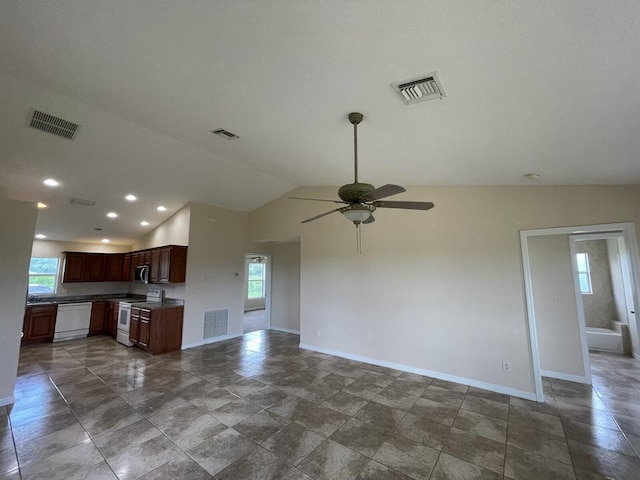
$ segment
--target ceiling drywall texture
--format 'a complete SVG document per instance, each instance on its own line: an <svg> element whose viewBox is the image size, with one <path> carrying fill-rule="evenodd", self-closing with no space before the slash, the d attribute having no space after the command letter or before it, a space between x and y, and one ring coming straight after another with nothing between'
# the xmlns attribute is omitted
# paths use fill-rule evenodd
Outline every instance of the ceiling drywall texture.
<svg viewBox="0 0 640 480"><path fill-rule="evenodd" d="M153 205L159 201L172 204L168 215L191 200L249 211L297 186L341 185L352 180L352 132L345 115L354 110L365 113L360 135L361 180L377 184L391 182L409 185L480 184L532 184L523 174L540 172L539 185L640 183L638 132L640 116L640 7L636 1L594 1L580 0L514 2L476 1L298 1L115 1L32 1L0 3L1 141L0 195L39 200L40 177L62 171L67 185L63 197L90 195L103 206L134 188ZM437 70L448 97L405 107L389 84ZM82 124L77 139L70 144L24 127L31 106ZM59 212L41 213L38 227L64 225L57 234L78 237L89 229L91 214L75 213L60 200ZM116 229L123 241L142 235L133 217L141 208L126 212L129 223ZM223 127L242 137L229 142L208 132Z"/></svg>

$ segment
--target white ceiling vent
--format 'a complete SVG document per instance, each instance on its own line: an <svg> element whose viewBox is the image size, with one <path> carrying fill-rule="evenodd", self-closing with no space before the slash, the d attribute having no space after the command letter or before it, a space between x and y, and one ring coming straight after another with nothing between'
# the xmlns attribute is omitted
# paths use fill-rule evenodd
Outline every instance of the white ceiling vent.
<svg viewBox="0 0 640 480"><path fill-rule="evenodd" d="M435 72L409 80L404 81L391 84L392 88L397 92L405 104L411 104L438 98L441 99L446 96L446 94Z"/></svg>
<svg viewBox="0 0 640 480"><path fill-rule="evenodd" d="M211 133L213 133L219 136L228 140L236 139L240 138L239 136L227 130L223 129L218 129L216 130L212 130Z"/></svg>
<svg viewBox="0 0 640 480"><path fill-rule="evenodd" d="M71 140L72 140L77 132L79 125L75 123L65 120L33 109L33 114L29 117L28 125L33 128L58 136Z"/></svg>
<svg viewBox="0 0 640 480"><path fill-rule="evenodd" d="M80 199L76 198L72 198L70 201L71 205L72 204L91 207L95 206L96 202L95 201Z"/></svg>

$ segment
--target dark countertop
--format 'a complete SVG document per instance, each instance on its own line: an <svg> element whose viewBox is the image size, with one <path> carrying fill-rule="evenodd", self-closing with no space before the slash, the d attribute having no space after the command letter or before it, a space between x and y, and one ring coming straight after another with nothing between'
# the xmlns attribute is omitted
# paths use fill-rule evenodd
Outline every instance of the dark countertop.
<svg viewBox="0 0 640 480"><path fill-rule="evenodd" d="M185 305L181 300L168 299L162 302L141 302L133 303L132 307L142 308L151 310L158 309L162 309L178 307Z"/></svg>
<svg viewBox="0 0 640 480"><path fill-rule="evenodd" d="M26 302L26 306L39 306L54 305L104 301L121 301L126 299L133 300L145 301L146 297L142 295L114 294L104 294L102 295L82 295L62 297L50 296L39 296Z"/></svg>

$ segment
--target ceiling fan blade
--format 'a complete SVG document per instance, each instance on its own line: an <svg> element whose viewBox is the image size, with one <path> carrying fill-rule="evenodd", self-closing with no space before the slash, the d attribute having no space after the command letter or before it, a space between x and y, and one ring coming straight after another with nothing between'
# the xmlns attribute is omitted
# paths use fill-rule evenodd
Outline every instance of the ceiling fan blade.
<svg viewBox="0 0 640 480"><path fill-rule="evenodd" d="M371 204L377 208L393 208L400 209L423 210L428 210L434 208L434 203L430 202L399 201L376 201Z"/></svg>
<svg viewBox="0 0 640 480"><path fill-rule="evenodd" d="M308 200L313 201L318 201L335 203L348 204L348 202L335 200L321 199L310 198L294 197L288 197L288 199Z"/></svg>
<svg viewBox="0 0 640 480"><path fill-rule="evenodd" d="M300 223L308 223L315 220L335 212L342 210L343 207L342 207L324 213L310 218L303 221Z"/></svg>
<svg viewBox="0 0 640 480"><path fill-rule="evenodd" d="M361 196L359 199L360 202L374 201L407 191L403 187L396 185L392 184L388 184L380 187Z"/></svg>
<svg viewBox="0 0 640 480"><path fill-rule="evenodd" d="M371 216L361 224L369 224L374 222L375 220L374 216L373 215L369 215Z"/></svg>

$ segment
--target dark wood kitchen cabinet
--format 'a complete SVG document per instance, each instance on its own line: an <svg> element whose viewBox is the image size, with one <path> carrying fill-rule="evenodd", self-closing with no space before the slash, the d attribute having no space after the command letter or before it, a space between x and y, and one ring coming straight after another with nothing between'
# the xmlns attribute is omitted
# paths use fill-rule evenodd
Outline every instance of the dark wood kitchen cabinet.
<svg viewBox="0 0 640 480"><path fill-rule="evenodd" d="M128 253L123 255L123 262L121 280L124 281L129 282L133 280L131 276L131 255L132 254Z"/></svg>
<svg viewBox="0 0 640 480"><path fill-rule="evenodd" d="M183 246L169 246L160 248L159 269L157 283L181 283L185 282L186 274L186 267L187 247Z"/></svg>
<svg viewBox="0 0 640 480"><path fill-rule="evenodd" d="M158 354L181 349L182 340L183 310L182 306L166 308L148 309L132 307L130 336L130 340L138 347L153 354Z"/></svg>
<svg viewBox="0 0 640 480"><path fill-rule="evenodd" d="M105 254L105 270L104 281L121 281L123 276L124 254Z"/></svg>
<svg viewBox="0 0 640 480"><path fill-rule="evenodd" d="M65 252L65 257L63 279L63 283L80 282L84 281L84 274L85 254L81 253L75 253Z"/></svg>
<svg viewBox="0 0 640 480"><path fill-rule="evenodd" d="M84 282L100 282L105 281L105 255L100 253L85 254L84 277Z"/></svg>
<svg viewBox="0 0 640 480"><path fill-rule="evenodd" d="M105 319L106 327L106 333L116 338L117 332L117 327L119 312L119 302L112 301L114 302L108 302L106 315Z"/></svg>
<svg viewBox="0 0 640 480"><path fill-rule="evenodd" d="M150 283L158 283L160 274L160 265L161 251L160 247L155 249L151 250L150 259L150 268L149 279Z"/></svg>
<svg viewBox="0 0 640 480"><path fill-rule="evenodd" d="M92 303L89 331L89 335L95 335L102 334L105 332L107 305L107 301L97 301Z"/></svg>
<svg viewBox="0 0 640 480"><path fill-rule="evenodd" d="M23 326L23 332L22 343L24 344L52 342L54 336L57 311L57 305L30 306L26 308Z"/></svg>

